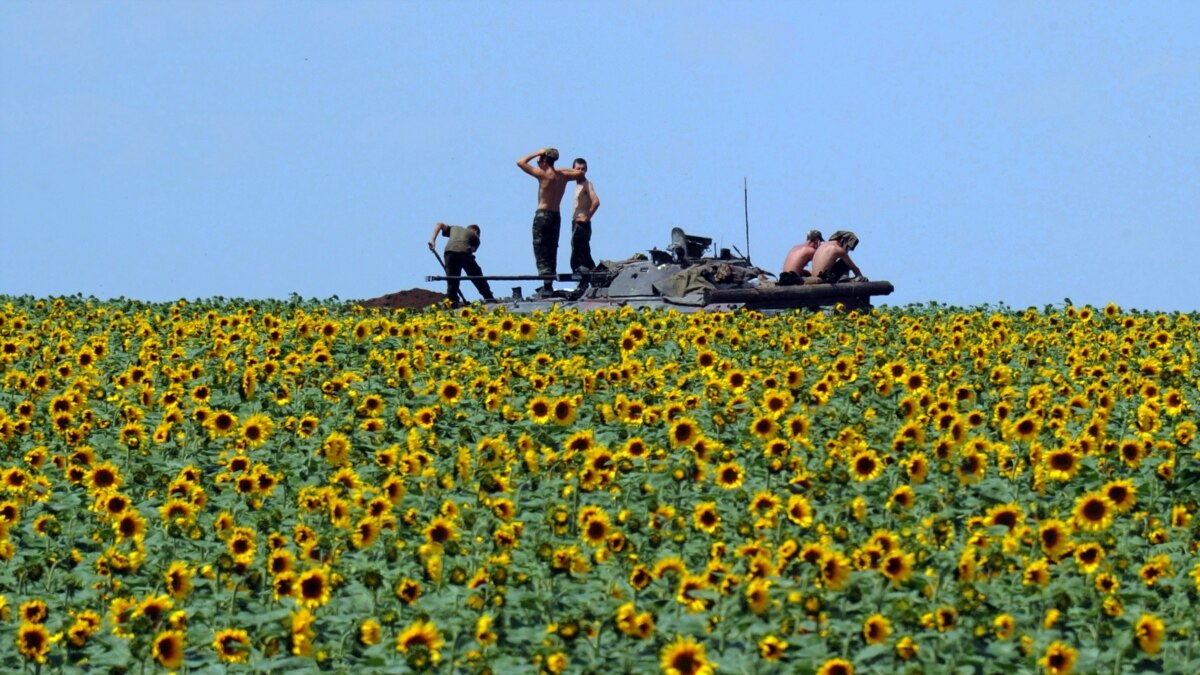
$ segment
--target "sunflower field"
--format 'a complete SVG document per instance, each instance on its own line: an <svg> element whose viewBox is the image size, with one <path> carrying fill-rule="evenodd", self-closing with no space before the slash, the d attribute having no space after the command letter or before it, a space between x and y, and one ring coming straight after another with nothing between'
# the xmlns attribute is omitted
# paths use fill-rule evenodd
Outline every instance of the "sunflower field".
<svg viewBox="0 0 1200 675"><path fill-rule="evenodd" d="M6 297L0 305L0 659L29 672L210 672L781 673L1200 672L1195 605L1200 599L1200 469L1193 407L1200 397L1199 316L1073 306L954 308L933 305L783 314L557 310L526 316L479 308L385 312L331 302L215 300L171 303Z"/></svg>

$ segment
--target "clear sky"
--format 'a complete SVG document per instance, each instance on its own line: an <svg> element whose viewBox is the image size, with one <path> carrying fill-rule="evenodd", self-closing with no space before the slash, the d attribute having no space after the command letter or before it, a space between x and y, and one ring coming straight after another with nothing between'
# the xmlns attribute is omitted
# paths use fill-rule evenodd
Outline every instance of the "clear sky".
<svg viewBox="0 0 1200 675"><path fill-rule="evenodd" d="M893 282L896 291L882 303L1035 306L1065 302L1163 311L1200 309L1200 274L1192 262L1200 246L1200 2L254 2L69 2L6 0L0 9L0 294L164 300L206 298L368 298L414 287L444 289L424 276L441 272L426 245L435 221L482 225L481 265L488 274L534 274L531 231L537 184L514 165L520 156L551 144L566 162L583 155L601 199L592 245L595 257L615 259L667 245L673 225L746 251L742 180L748 181L751 259L776 273L787 249L811 229L853 229L862 241L854 256L868 278ZM569 222L559 249L559 270L568 272Z"/></svg>

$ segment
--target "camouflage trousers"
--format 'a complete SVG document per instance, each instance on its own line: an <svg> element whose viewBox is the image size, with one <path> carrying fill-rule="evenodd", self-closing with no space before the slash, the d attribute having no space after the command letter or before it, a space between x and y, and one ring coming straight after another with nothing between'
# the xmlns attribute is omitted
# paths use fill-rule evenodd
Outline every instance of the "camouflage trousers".
<svg viewBox="0 0 1200 675"><path fill-rule="evenodd" d="M580 220L574 220L572 224L571 249L571 255L570 262L572 271L577 273L584 269L591 270L597 266L591 255L590 244L592 229L590 221Z"/></svg>
<svg viewBox="0 0 1200 675"><path fill-rule="evenodd" d="M533 248L538 275L553 275L557 273L557 255L561 226L561 214L555 211L539 210L535 213L532 229L532 236ZM544 285L551 286L551 281L544 281Z"/></svg>

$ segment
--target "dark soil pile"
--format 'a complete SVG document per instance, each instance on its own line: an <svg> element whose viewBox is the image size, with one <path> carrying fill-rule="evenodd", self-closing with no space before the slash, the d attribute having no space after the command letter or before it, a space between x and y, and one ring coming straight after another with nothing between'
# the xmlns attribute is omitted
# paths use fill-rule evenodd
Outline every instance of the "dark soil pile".
<svg viewBox="0 0 1200 675"><path fill-rule="evenodd" d="M396 309L423 309L442 302L446 298L445 294L419 288L413 288L362 301L355 303L367 308Z"/></svg>

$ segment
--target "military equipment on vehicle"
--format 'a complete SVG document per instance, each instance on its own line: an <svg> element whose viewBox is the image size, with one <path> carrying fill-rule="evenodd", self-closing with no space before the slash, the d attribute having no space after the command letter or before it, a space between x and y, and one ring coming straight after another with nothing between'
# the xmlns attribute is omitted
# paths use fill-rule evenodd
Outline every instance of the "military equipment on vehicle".
<svg viewBox="0 0 1200 675"><path fill-rule="evenodd" d="M759 310L771 313L792 309L812 309L839 304L848 309L870 308L871 297L890 294L894 289L890 282L850 279L828 284L810 276L795 285L778 285L773 274L752 265L746 257L723 248L713 254L712 238L689 235L679 228L673 228L667 250L652 249L624 260L602 262L589 272L551 275L427 276L426 281L486 279L490 282L507 281L548 281L575 282L579 285L574 291L524 297L521 287L513 287L511 297L497 297L497 303L514 312L527 313L557 306L585 310L626 307L670 308L685 312L706 311Z"/></svg>

